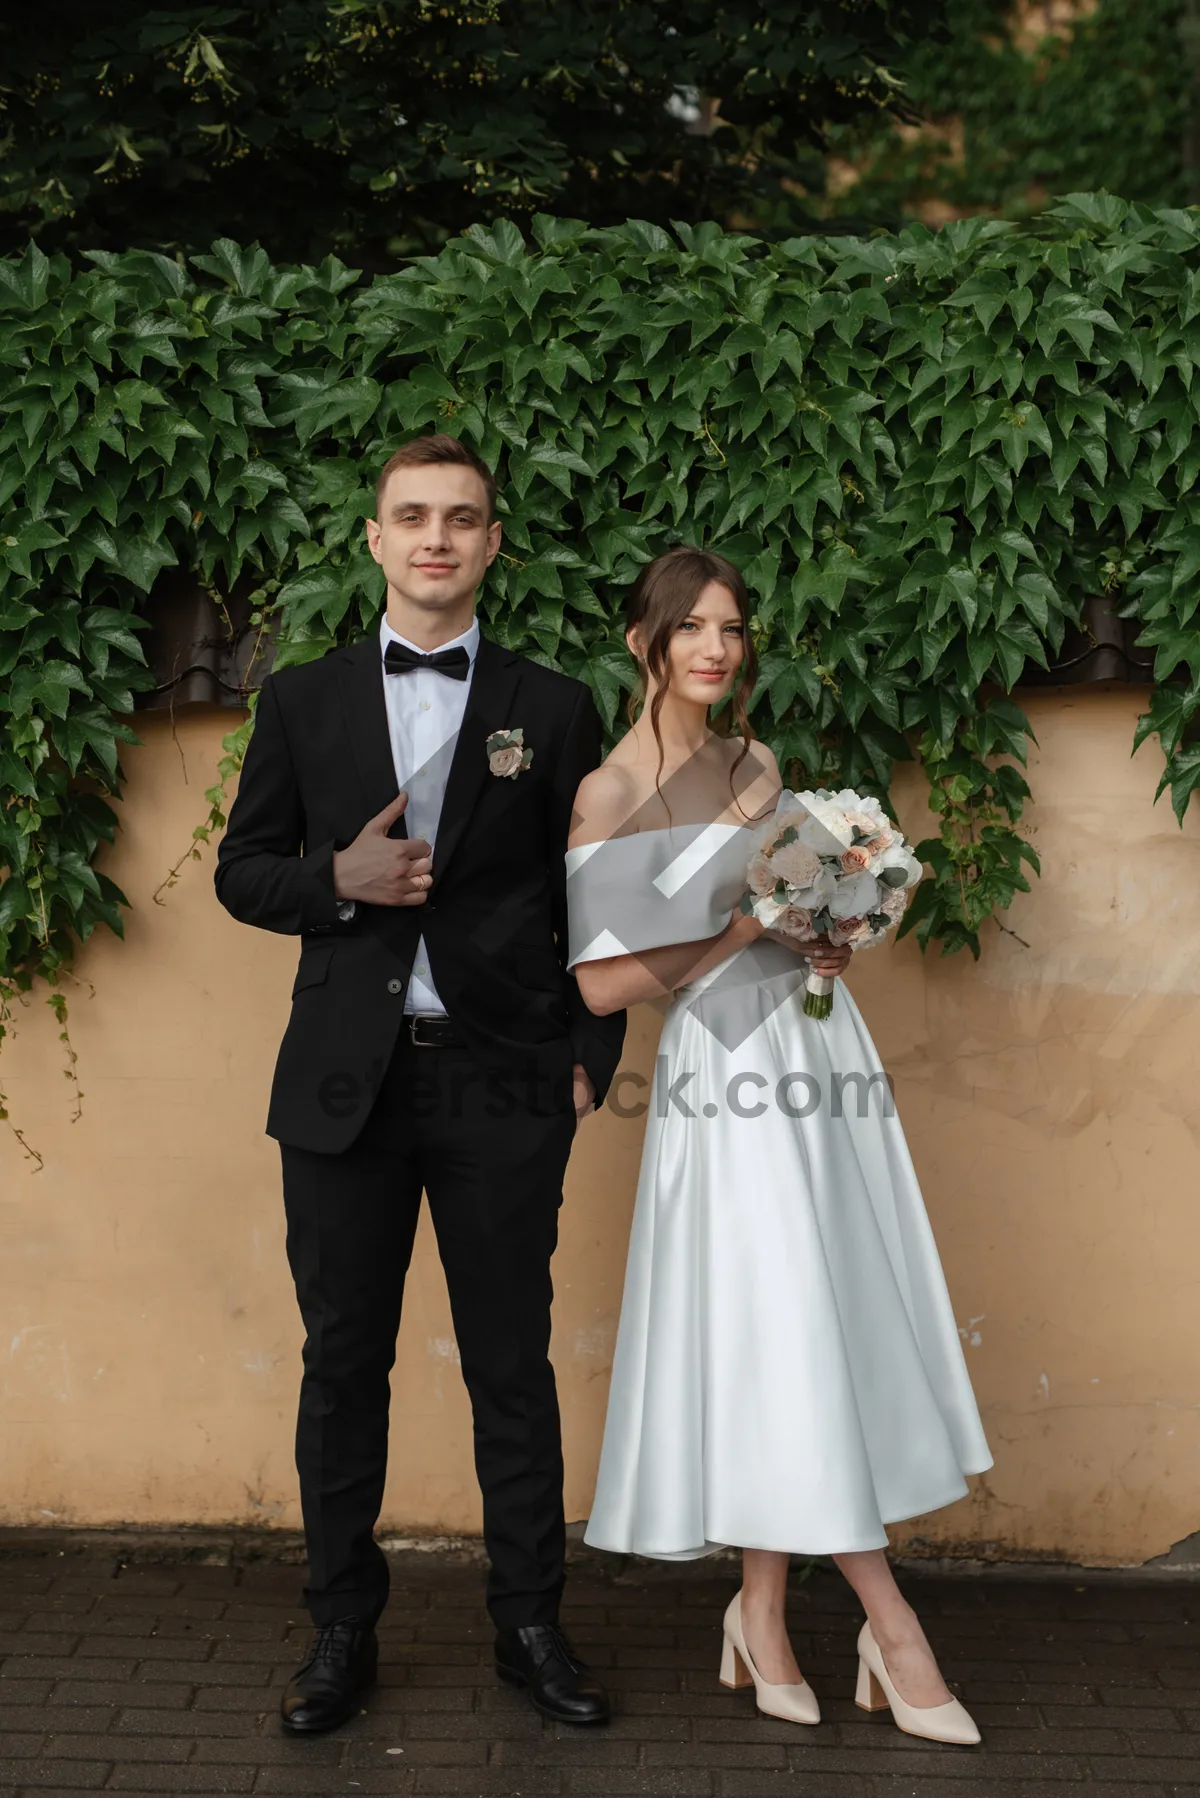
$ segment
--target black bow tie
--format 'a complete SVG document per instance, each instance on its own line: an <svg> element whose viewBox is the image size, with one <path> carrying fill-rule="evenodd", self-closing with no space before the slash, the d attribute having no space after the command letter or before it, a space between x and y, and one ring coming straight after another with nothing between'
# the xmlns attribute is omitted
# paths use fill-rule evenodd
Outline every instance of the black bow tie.
<svg viewBox="0 0 1200 1798"><path fill-rule="evenodd" d="M427 654L420 653L397 641L388 641L384 656L384 664L387 674L405 673L415 669L430 669L458 680L465 680L470 670L470 658L466 649L460 646Z"/></svg>

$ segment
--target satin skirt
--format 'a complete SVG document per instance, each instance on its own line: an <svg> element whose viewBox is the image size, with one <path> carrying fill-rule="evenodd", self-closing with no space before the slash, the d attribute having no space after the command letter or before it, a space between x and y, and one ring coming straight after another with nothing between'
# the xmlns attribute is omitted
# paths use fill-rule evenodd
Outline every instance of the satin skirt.
<svg viewBox="0 0 1200 1798"><path fill-rule="evenodd" d="M874 1044L849 991L837 980L830 1019L805 1017L796 958L780 945L762 943L721 965L678 995L666 1015L649 1106L596 1493L584 1540L603 1549L665 1559L692 1559L728 1545L816 1555L885 1547L885 1525L937 1509L967 1494L966 1476L992 1466L938 1252L911 1159Z"/></svg>

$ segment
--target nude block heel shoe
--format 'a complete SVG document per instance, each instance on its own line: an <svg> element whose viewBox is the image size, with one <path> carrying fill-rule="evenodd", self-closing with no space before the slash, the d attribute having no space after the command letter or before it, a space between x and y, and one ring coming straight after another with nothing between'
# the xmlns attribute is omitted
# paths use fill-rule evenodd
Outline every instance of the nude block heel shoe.
<svg viewBox="0 0 1200 1798"><path fill-rule="evenodd" d="M961 1745L973 1745L980 1742L981 1735L971 1716L956 1698L934 1707L916 1707L909 1704L900 1696L889 1676L880 1650L871 1633L869 1623L864 1623L858 1638L859 1667L855 1703L869 1712L889 1707L895 1723L902 1731L919 1737Z"/></svg>
<svg viewBox="0 0 1200 1798"><path fill-rule="evenodd" d="M729 1605L724 1618L724 1639L720 1678L724 1685L737 1689L753 1684L755 1691L757 1708L763 1714L791 1722L814 1725L820 1722L819 1706L814 1692L807 1682L789 1685L771 1685L760 1676L746 1647L742 1628L739 1590Z"/></svg>
<svg viewBox="0 0 1200 1798"><path fill-rule="evenodd" d="M732 1689L740 1689L753 1685L753 1678L727 1634L724 1640L720 1673L720 1683Z"/></svg>
<svg viewBox="0 0 1200 1798"><path fill-rule="evenodd" d="M855 1696L855 1702L858 1707L871 1712L889 1708L887 1696L865 1660L860 1658Z"/></svg>

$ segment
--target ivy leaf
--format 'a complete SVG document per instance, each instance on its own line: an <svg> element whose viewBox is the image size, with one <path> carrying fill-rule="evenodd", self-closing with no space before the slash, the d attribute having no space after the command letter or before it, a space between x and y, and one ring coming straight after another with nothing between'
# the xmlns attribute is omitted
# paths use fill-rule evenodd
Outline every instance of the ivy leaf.
<svg viewBox="0 0 1200 1798"><path fill-rule="evenodd" d="M285 608L293 630L299 634L317 615L326 617L338 607L343 597L343 576L339 570L328 565L310 569L286 583L280 590L277 602L281 609Z"/></svg>
<svg viewBox="0 0 1200 1798"><path fill-rule="evenodd" d="M112 782L117 778L117 735L110 712L99 706L92 705L72 708L56 720L52 732L54 743L73 775L77 773L82 759L88 749L92 749ZM97 898L100 889L94 888Z"/></svg>
<svg viewBox="0 0 1200 1798"><path fill-rule="evenodd" d="M1170 786L1172 807L1178 822L1181 826L1189 800L1200 784L1200 744L1194 744L1170 758L1155 793L1155 802L1166 787Z"/></svg>
<svg viewBox="0 0 1200 1798"><path fill-rule="evenodd" d="M1164 754L1169 759L1173 757L1187 728L1200 710L1200 682L1194 680L1186 687L1162 687L1152 695L1149 709L1139 717L1135 731L1132 754L1152 734L1158 734Z"/></svg>
<svg viewBox="0 0 1200 1798"><path fill-rule="evenodd" d="M24 717L37 707L60 719L66 716L72 691L90 697L90 688L80 669L74 664L59 660L51 660L46 662L25 664L18 668L13 676L8 695L9 708L15 717Z"/></svg>
<svg viewBox="0 0 1200 1798"><path fill-rule="evenodd" d="M583 673L595 696L605 728L611 731L626 690L631 689L633 682L628 652L623 646L606 649L590 657Z"/></svg>

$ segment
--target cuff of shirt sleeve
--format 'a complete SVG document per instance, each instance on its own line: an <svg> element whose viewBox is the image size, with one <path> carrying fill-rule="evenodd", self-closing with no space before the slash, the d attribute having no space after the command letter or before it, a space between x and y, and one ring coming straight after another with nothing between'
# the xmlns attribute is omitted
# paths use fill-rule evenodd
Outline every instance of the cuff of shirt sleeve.
<svg viewBox="0 0 1200 1798"><path fill-rule="evenodd" d="M353 916L354 902L339 901L334 888L332 860L333 854L347 845L334 837L302 857L301 868L304 884L302 905L305 933L330 934L342 928ZM345 909L348 903L351 908L348 916Z"/></svg>
<svg viewBox="0 0 1200 1798"><path fill-rule="evenodd" d="M594 1046L584 1042L573 1041L572 1050L574 1065L582 1067L592 1083L594 1091L594 1103L597 1111L602 1104L612 1078L607 1068L597 1066L597 1057L594 1052Z"/></svg>

